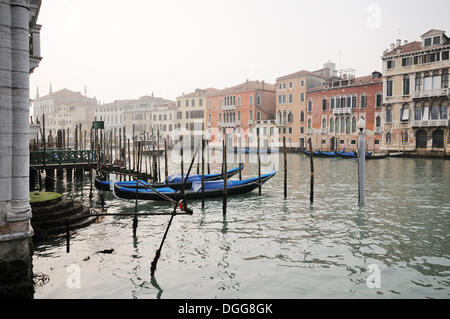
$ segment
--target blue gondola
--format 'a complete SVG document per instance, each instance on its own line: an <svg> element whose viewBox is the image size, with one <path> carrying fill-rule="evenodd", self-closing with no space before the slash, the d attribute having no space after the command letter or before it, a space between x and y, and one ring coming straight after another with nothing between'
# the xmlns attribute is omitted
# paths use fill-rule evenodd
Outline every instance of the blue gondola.
<svg viewBox="0 0 450 319"><path fill-rule="evenodd" d="M176 174L168 177L169 186L165 183L157 183L153 184L142 180L138 184L138 189L142 188L143 189L147 188L143 185L150 185L153 187L158 188L170 186L173 189L177 190L181 189L181 174ZM110 181L102 180L97 178L95 181L95 187L98 189L107 191L111 190L110 186L111 182ZM136 181L124 181L122 182L116 182L116 185L120 187L131 188L136 188ZM215 174L205 174L204 178L207 181L211 181L223 179L222 173L217 173ZM237 174L244 168L244 165L239 166L241 167L233 168L227 172L227 178L231 178ZM189 176L188 180L186 183L186 187L191 187L193 181L201 181L201 174Z"/></svg>
<svg viewBox="0 0 450 319"><path fill-rule="evenodd" d="M161 196L161 195L150 189L139 189L137 191L131 188L120 187L116 184L114 189L116 196L126 199L136 199L136 197L141 200L149 200L162 201L167 200ZM240 181L227 181L227 195L241 195L252 191L259 186L259 180L258 176L253 178ZM216 181L211 181L205 182L204 192L205 198L221 197L223 193L224 181L222 180L218 180ZM185 196L186 200L197 200L202 198L201 181L194 181L189 189L185 191ZM169 187L165 187L163 188L158 188L157 191L174 200L181 199L181 192ZM261 183L263 184L275 176L276 172L274 171L261 176Z"/></svg>
<svg viewBox="0 0 450 319"><path fill-rule="evenodd" d="M336 152L336 153L339 157L346 158L357 158L358 156L356 152L346 152L342 151L340 152ZM367 154L366 152L366 156L371 156L372 154L372 152L368 152Z"/></svg>

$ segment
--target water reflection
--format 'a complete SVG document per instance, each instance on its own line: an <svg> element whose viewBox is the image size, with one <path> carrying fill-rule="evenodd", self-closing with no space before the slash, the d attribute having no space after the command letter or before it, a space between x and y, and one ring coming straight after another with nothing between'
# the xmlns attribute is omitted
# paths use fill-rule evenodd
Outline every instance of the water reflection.
<svg viewBox="0 0 450 319"><path fill-rule="evenodd" d="M222 215L222 199L207 201L205 209L201 209L201 201L189 203L194 210L194 216L176 216L163 248L157 271L158 281L150 276L150 263L167 226L167 217L140 218L136 235L132 231L132 217L113 217L79 231L74 235L70 254L65 254L65 240L42 242L36 248L34 263L35 272L50 273L52 286L48 284L36 290L36 298L53 297L96 297L111 296L115 298L212 298L371 298L375 297L448 298L450 283L450 243L448 236L450 225L450 162L441 160L390 159L366 162L366 207L357 207L357 163L351 160L333 159L315 159L315 198L313 207L309 202L309 158L296 154L288 154L288 199L283 197L283 171L282 166L275 178L263 186L261 198L256 191L245 196L229 197L227 215ZM105 248L115 247L116 254L106 262L93 258L83 266L83 277L88 287L78 292L63 290L65 276L52 276L49 268L61 268ZM115 198L112 193L104 192L109 212L134 212L134 201L125 201ZM370 263L382 266L382 289L370 290L366 284L367 270ZM171 204L139 201L139 212L171 212ZM89 203L90 183L88 177L80 187L67 182L64 191L71 194L79 194L83 190L83 201ZM257 165L245 165L243 179L257 175ZM99 191L94 191L92 206L99 205ZM211 172L220 171L220 165L212 164ZM178 171L177 166L169 166L169 174ZM268 164L261 169L263 173L272 169Z"/></svg>

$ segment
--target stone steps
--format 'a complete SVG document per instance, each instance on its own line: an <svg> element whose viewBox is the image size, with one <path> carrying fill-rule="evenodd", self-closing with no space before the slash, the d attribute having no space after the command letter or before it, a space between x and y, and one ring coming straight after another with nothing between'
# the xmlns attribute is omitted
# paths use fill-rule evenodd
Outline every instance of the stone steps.
<svg viewBox="0 0 450 319"><path fill-rule="evenodd" d="M95 222L98 218L90 216L90 208L83 206L79 200L74 200L64 199L57 202L52 202L47 206L40 204L37 208L34 204L32 207L33 215L31 223L35 233L34 237L37 239L45 239L63 236L65 236L66 232L67 222L74 218L83 217L70 223L69 231L73 231L85 227Z"/></svg>

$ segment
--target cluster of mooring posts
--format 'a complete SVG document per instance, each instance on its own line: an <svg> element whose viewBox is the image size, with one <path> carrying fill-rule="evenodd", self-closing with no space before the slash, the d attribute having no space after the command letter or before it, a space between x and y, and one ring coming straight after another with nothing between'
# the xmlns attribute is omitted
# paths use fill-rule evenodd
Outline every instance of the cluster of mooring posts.
<svg viewBox="0 0 450 319"><path fill-rule="evenodd" d="M82 131L80 126L76 126L73 139L70 138L70 129L58 131L56 139L50 135L45 135L45 116L43 114L41 123L38 118L35 123L40 124L38 136L33 141L30 154L30 184L36 185L36 174L39 180L39 190L43 189L41 173L45 172L46 186L55 180L61 181L63 177L62 170L66 170L67 181L71 181L73 170L76 176L83 178L85 171L89 171L90 183L90 200L93 195L93 169L99 178L109 176L113 187L118 175L120 181L136 181L136 196L134 213L107 213L105 209L104 191L100 190L101 213L91 213L91 217L120 216L133 217L133 236L137 236L138 218L142 216L169 216L170 218L159 247L151 264L151 276L154 276L159 258L166 238L171 226L173 219L176 215L192 215L193 211L188 206L185 195L187 182L191 173L195 161L197 158L197 173L201 175L201 207L205 208L205 173L210 174L209 145L209 140L202 136L201 143L195 150L186 175L184 173L183 146L183 135L179 139L181 160L180 164L181 182L181 191L175 200L160 192L153 186L163 180L169 187L168 172L168 159L169 141L164 137L164 149L160 149L160 138L159 131L150 133L144 131L137 136L133 125L132 140L127 138L125 127L105 132L102 122L94 122L90 132ZM171 213L143 212L138 211L138 186L151 190L173 205ZM363 205L365 201L364 185L365 171L364 157L365 145L363 130L361 130L359 144L358 174L359 178L359 203ZM224 128L222 148L223 158L222 165L223 187L223 215L226 216L228 196L227 191L227 134ZM310 204L314 202L314 158L311 139L309 139L310 161ZM286 138L283 137L284 181L284 199L288 198L287 179L288 162L287 157ZM257 142L258 192L261 196L261 161L260 138L258 134ZM83 217L75 217L67 221L66 230L66 252L70 253L70 224ZM161 175L160 157L164 153L164 180ZM242 166L242 152L238 151L239 165ZM57 179L54 178L54 170L57 170ZM242 180L241 170L239 170L239 180ZM142 183L142 179L152 182ZM238 145L241 151L241 138ZM247 146L250 150L250 144L248 139ZM204 152L208 149L206 159Z"/></svg>

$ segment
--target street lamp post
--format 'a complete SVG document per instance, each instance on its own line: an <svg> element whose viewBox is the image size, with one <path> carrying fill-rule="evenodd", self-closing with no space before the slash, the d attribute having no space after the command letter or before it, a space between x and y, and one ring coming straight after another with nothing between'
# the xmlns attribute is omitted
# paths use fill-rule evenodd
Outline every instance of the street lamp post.
<svg viewBox="0 0 450 319"><path fill-rule="evenodd" d="M366 152L365 147L365 141L364 132L366 123L363 117L361 117L358 123L359 135L359 148L358 157L359 163L358 167L359 171L358 177L359 195L359 205L365 205L365 156Z"/></svg>

